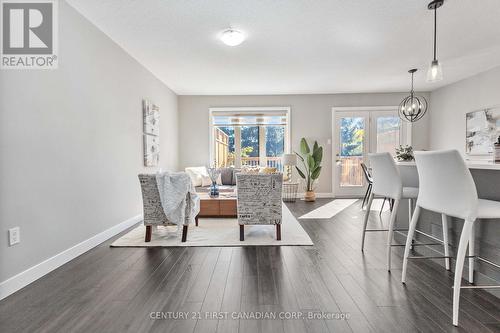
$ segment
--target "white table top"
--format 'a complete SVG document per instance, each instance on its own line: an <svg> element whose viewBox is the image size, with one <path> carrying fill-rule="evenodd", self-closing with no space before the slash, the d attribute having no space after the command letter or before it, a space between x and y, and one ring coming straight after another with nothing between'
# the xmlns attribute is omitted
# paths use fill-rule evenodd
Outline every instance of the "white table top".
<svg viewBox="0 0 500 333"><path fill-rule="evenodd" d="M484 161L469 161L465 161L470 170L471 169L475 169L494 170L500 170L500 163L496 163ZM416 166L416 164L414 161L408 162L401 162L397 161L396 164L399 166Z"/></svg>

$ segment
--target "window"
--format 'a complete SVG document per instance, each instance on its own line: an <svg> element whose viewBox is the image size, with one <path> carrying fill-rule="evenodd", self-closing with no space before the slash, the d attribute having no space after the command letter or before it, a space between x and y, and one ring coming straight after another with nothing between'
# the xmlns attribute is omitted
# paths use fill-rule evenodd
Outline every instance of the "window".
<svg viewBox="0 0 500 333"><path fill-rule="evenodd" d="M262 166L275 167L282 171L281 157L284 153L289 151L289 108L210 108L211 145L211 161L219 167L233 166L237 167L246 166Z"/></svg>

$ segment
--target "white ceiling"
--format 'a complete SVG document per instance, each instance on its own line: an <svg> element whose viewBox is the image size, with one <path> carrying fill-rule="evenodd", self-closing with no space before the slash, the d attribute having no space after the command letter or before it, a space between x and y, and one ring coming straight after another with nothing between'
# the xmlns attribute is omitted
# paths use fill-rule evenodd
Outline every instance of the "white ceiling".
<svg viewBox="0 0 500 333"><path fill-rule="evenodd" d="M416 77L416 89L428 91L500 65L500 0L447 0L442 8L438 10L438 58L443 64L444 80L435 84L425 83L425 71L432 57L433 14L426 9L428 0L176 0L69 0L67 1L178 94L268 94L406 91L409 87L408 68L421 68ZM218 38L218 34L229 26L247 33L247 40L238 47L225 46Z"/></svg>

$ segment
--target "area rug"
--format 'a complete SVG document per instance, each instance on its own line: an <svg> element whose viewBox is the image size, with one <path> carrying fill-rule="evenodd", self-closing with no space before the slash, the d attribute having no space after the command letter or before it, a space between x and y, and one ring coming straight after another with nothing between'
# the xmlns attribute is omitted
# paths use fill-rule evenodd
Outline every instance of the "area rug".
<svg viewBox="0 0 500 333"><path fill-rule="evenodd" d="M310 212L299 217L299 219L327 219L331 218L337 214L357 201L359 199L336 199Z"/></svg>
<svg viewBox="0 0 500 333"><path fill-rule="evenodd" d="M180 240L180 236L176 226L160 227L153 231L151 242L144 242L145 228L143 225L139 226L112 243L110 247L221 247L248 246L280 246L303 245L314 245L307 233L301 226L286 206L283 204L283 215L281 231L282 235L281 241L276 241L276 227L273 225L249 225L245 226L245 241L239 241L239 226L236 218L200 218L198 227L190 225L188 230L187 241L183 243Z"/></svg>

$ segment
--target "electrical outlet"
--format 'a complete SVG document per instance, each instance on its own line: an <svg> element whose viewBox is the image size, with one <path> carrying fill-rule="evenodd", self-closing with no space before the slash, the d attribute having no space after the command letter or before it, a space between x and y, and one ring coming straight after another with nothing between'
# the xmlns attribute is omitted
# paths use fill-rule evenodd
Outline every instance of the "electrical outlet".
<svg viewBox="0 0 500 333"><path fill-rule="evenodd" d="M9 246L12 246L18 243L20 243L20 229L19 227L15 227L8 230L9 236Z"/></svg>

